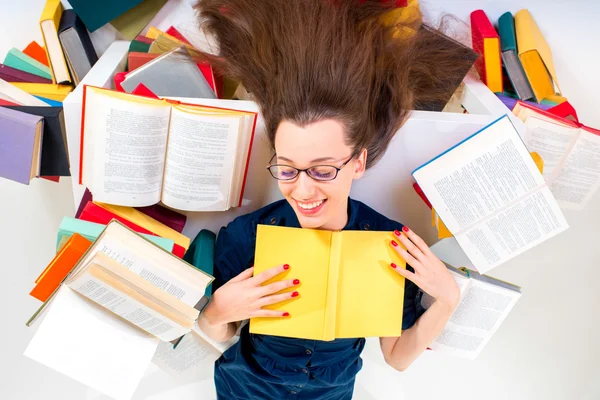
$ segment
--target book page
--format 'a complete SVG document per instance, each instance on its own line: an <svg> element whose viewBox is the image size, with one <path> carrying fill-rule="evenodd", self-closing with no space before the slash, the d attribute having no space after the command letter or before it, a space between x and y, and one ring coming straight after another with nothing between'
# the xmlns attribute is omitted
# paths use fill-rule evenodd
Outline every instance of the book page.
<svg viewBox="0 0 600 400"><path fill-rule="evenodd" d="M553 194L562 208L579 210L583 209L588 202L597 191L600 186L600 135L582 129L579 138L575 143L559 170L557 175L550 183L550 188Z"/></svg>
<svg viewBox="0 0 600 400"><path fill-rule="evenodd" d="M461 357L472 359L476 357L499 327L520 297L520 293L502 288L476 280L471 280L456 309L440 335L430 346L433 350Z"/></svg>
<svg viewBox="0 0 600 400"><path fill-rule="evenodd" d="M86 270L67 285L74 290L132 324L154 336L164 341L170 341L178 338L190 331L190 329L182 326L170 320L164 316L132 298L122 293L107 283L92 274L92 271Z"/></svg>
<svg viewBox="0 0 600 400"><path fill-rule="evenodd" d="M544 185L544 181L535 164L508 118L504 117L438 157L416 170L413 175L448 229L455 235L494 213Z"/></svg>
<svg viewBox="0 0 600 400"><path fill-rule="evenodd" d="M225 115L200 115L173 108L169 136L167 158L162 201L166 205L176 209L188 211L223 211L228 209L231 184L233 179L236 152L240 127L242 121L240 117L229 117Z"/></svg>
<svg viewBox="0 0 600 400"><path fill-rule="evenodd" d="M84 184L88 185L96 201L125 206L149 206L159 202L163 176L170 112L170 106L164 103L150 100L135 102L119 97L107 96L101 90L87 87L86 94L84 124L84 136L85 142L83 158L84 162ZM88 179L91 175L91 186Z"/></svg>
<svg viewBox="0 0 600 400"><path fill-rule="evenodd" d="M468 230L456 235L456 239L474 265L478 272L484 273L559 233L567 229L568 225L562 213L549 188L545 187L528 196L521 201L484 220L479 224Z"/></svg>
<svg viewBox="0 0 600 400"><path fill-rule="evenodd" d="M575 142L578 136L580 130L575 128L556 124L549 121L534 117L529 117L526 122L527 132L525 139L525 143L529 151L536 152L541 156L544 162L543 175L546 181L550 183L551 178L555 176L564 157Z"/></svg>

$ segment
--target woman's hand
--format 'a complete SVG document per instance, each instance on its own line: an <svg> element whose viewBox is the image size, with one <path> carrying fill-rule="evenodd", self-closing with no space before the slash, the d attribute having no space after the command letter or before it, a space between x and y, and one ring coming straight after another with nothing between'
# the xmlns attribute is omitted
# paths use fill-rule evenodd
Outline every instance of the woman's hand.
<svg viewBox="0 0 600 400"><path fill-rule="evenodd" d="M455 309L460 299L460 290L454 279L450 274L445 266L433 253L421 238L405 226L402 232L398 231L394 231L394 235L400 243L404 245L405 251L395 240L391 240L391 244L397 252L415 271L414 273L402 268L397 268L394 263L391 265L399 274L413 282L424 291L441 303L447 306L452 310Z"/></svg>
<svg viewBox="0 0 600 400"><path fill-rule="evenodd" d="M289 317L289 312L263 309L263 307L299 297L298 291L291 291L279 294L274 293L299 285L300 281L296 279L281 281L262 286L265 282L282 273L287 271L291 268L286 264L269 269L253 277L254 267L247 269L218 289L213 295L211 301L203 313L210 325L215 326L222 325L255 317Z"/></svg>

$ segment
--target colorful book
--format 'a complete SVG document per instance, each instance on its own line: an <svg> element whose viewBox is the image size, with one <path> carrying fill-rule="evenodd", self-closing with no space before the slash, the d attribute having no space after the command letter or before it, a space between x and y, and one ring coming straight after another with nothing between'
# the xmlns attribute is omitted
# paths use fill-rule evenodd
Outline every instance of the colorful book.
<svg viewBox="0 0 600 400"><path fill-rule="evenodd" d="M191 45L191 43L177 30L174 26L170 26L165 32L166 33L177 39L186 44Z"/></svg>
<svg viewBox="0 0 600 400"><path fill-rule="evenodd" d="M562 117L579 123L578 115L574 107L567 101L547 109L547 111L560 117ZM538 108L545 109L544 107L540 107ZM531 105L533 104L527 103Z"/></svg>
<svg viewBox="0 0 600 400"><path fill-rule="evenodd" d="M25 49L22 50L23 53L31 57L49 68L49 61L47 57L45 49L41 46L34 40L27 45Z"/></svg>
<svg viewBox="0 0 600 400"><path fill-rule="evenodd" d="M45 48L49 62L53 83L66 83L68 84L72 82L61 44L59 40L58 33L60 22L64 10L60 0L46 0L46 4L44 8L39 22Z"/></svg>
<svg viewBox="0 0 600 400"><path fill-rule="evenodd" d="M123 35L126 40L133 40L154 18L167 2L167 0L145 0L114 19L109 23Z"/></svg>
<svg viewBox="0 0 600 400"><path fill-rule="evenodd" d="M37 96L56 101L61 102L65 99L68 94L72 92L73 87L69 85L50 84L38 83L16 82L12 84L22 90L34 96Z"/></svg>
<svg viewBox="0 0 600 400"><path fill-rule="evenodd" d="M153 41L153 39L151 39L146 36L142 35L137 35L135 39L136 41L145 43L149 45L151 45Z"/></svg>
<svg viewBox="0 0 600 400"><path fill-rule="evenodd" d="M516 13L514 17L517 41L518 45L519 57L536 99L539 102L548 97L556 94L555 85L558 89L558 94L560 94L560 89L552 57L551 50L530 12L526 9L522 9Z"/></svg>
<svg viewBox="0 0 600 400"><path fill-rule="evenodd" d="M43 117L32 115L8 108L4 107L0 107L0 176L20 183L28 185L31 179L40 175L42 138L44 123Z"/></svg>
<svg viewBox="0 0 600 400"><path fill-rule="evenodd" d="M300 296L295 300L264 307L268 309L288 312L290 316L286 318L251 318L250 323L250 333L329 341L339 338L380 337L396 337L401 336L405 279L391 268L392 262L399 268L406 268L406 263L390 245L394 235L390 232L362 231L331 231L258 225L254 269L255 275L278 265L289 264L290 269L267 283L298 278L302 284L299 288ZM357 293L376 293L377 295L361 296Z"/></svg>
<svg viewBox="0 0 600 400"><path fill-rule="evenodd" d="M137 210L145 214L151 218L163 224L180 233L182 233L186 223L187 219L186 215L182 214L170 209L157 204L152 206L144 207L136 207Z"/></svg>
<svg viewBox="0 0 600 400"><path fill-rule="evenodd" d="M64 10L58 31L58 35L74 84L78 85L84 77L91 69L94 64L98 61L98 57L88 32L80 18L76 14L74 10Z"/></svg>
<svg viewBox="0 0 600 400"><path fill-rule="evenodd" d="M3 62L3 64L11 67L17 69L34 74L47 79L52 80L52 76L50 68L31 57L25 54L16 48L12 48L7 53Z"/></svg>
<svg viewBox="0 0 600 400"><path fill-rule="evenodd" d="M85 90L81 136L82 149L80 182L91 190L96 201L117 205L136 207L153 205L161 202L172 209L188 211L223 211L241 204L256 122L257 114L236 109L214 108L168 100L159 100L87 86ZM142 162L131 157L135 152L147 154L150 143L157 156ZM129 129L127 124L114 120L120 115L126 115L129 122L135 121L136 129ZM144 138L148 130L139 128L150 122L153 128L152 141L148 142ZM219 164L202 162L217 157L222 160Z"/></svg>
<svg viewBox="0 0 600 400"><path fill-rule="evenodd" d="M62 102L60 101L55 100L46 98L41 96L34 95L34 97L41 101L45 103L45 105L53 107L62 107Z"/></svg>
<svg viewBox="0 0 600 400"><path fill-rule="evenodd" d="M6 65L0 64L0 78L8 82L18 82L41 83L50 84L53 82L49 79L47 79L37 75L17 69L11 67Z"/></svg>
<svg viewBox="0 0 600 400"><path fill-rule="evenodd" d="M494 93L503 93L502 68L500 46L500 38L483 10L477 10L472 12L470 17L471 21L472 42L473 50L480 54L480 58L475 63L476 70L479 74L481 79L490 89Z"/></svg>
<svg viewBox="0 0 600 400"><path fill-rule="evenodd" d="M521 64L518 53L514 21L512 13L506 12L498 19L498 31L500 39L502 61L513 88L520 100L528 100L535 97Z"/></svg>
<svg viewBox="0 0 600 400"><path fill-rule="evenodd" d="M509 110L512 110L517 103L517 102L521 100L515 98L504 95L499 94L495 94ZM544 110L548 110L554 106L544 104L542 103L537 103L530 101L523 101L526 103Z"/></svg>
<svg viewBox="0 0 600 400"><path fill-rule="evenodd" d="M13 84L7 82L1 79L0 80L0 99L21 105L42 106L48 106L45 102L20 89Z"/></svg>
<svg viewBox="0 0 600 400"><path fill-rule="evenodd" d="M70 0L69 2L72 7L90 32L92 32L105 25L134 7L141 3L144 0L105 0L101 2L98 2L86 0Z"/></svg>

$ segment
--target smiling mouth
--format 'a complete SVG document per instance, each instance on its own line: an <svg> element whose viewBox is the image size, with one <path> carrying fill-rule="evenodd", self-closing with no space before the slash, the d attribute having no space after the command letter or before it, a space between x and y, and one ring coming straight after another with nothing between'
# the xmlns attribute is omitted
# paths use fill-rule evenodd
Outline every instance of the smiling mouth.
<svg viewBox="0 0 600 400"><path fill-rule="evenodd" d="M297 204L299 208L303 209L308 211L313 210L321 206L326 200L322 200L311 202L301 202L296 200L296 204Z"/></svg>

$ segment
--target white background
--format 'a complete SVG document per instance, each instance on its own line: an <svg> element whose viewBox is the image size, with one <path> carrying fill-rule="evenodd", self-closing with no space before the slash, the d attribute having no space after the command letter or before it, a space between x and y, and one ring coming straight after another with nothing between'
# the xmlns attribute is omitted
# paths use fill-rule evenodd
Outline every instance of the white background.
<svg viewBox="0 0 600 400"><path fill-rule="evenodd" d="M600 347L598 343L600 292L600 250L598 228L600 221L600 195L596 195L584 212L565 212L571 229L493 271L491 275L522 286L524 295L512 313L476 361L452 359L428 352L404 373L398 373L383 365L375 346L369 346L365 352L365 369L359 374L356 399L504 399L591 400L600 398ZM52 258L55 248L56 232L62 216L74 214L70 180L64 178L60 184L37 180L26 186L0 180L0 268L4 283L0 292L1 322L0 383L0 399L15 400L27 399L106 400L103 396L21 355L34 332L23 325L40 304L28 295L38 274ZM435 18L442 11L449 12L466 21L470 12L477 8L483 8L493 22L506 10L514 12L523 7L529 8L551 47L562 90L576 108L583 123L600 129L599 71L600 3L593 1L468 1L431 1L421 2L426 15ZM12 47L23 48L32 40L42 41L37 22L44 4L44 0L0 1L0 59ZM137 400L185 399L210 399L214 397L205 382L180 387L168 376L152 368L135 396ZM412 228L429 240L433 237L426 218L416 218L413 214L405 216ZM398 202L393 198L382 198L369 204L375 208L386 209ZM419 206L417 197L401 196L417 203L397 206L412 210ZM185 232L193 236L197 230Z"/></svg>

